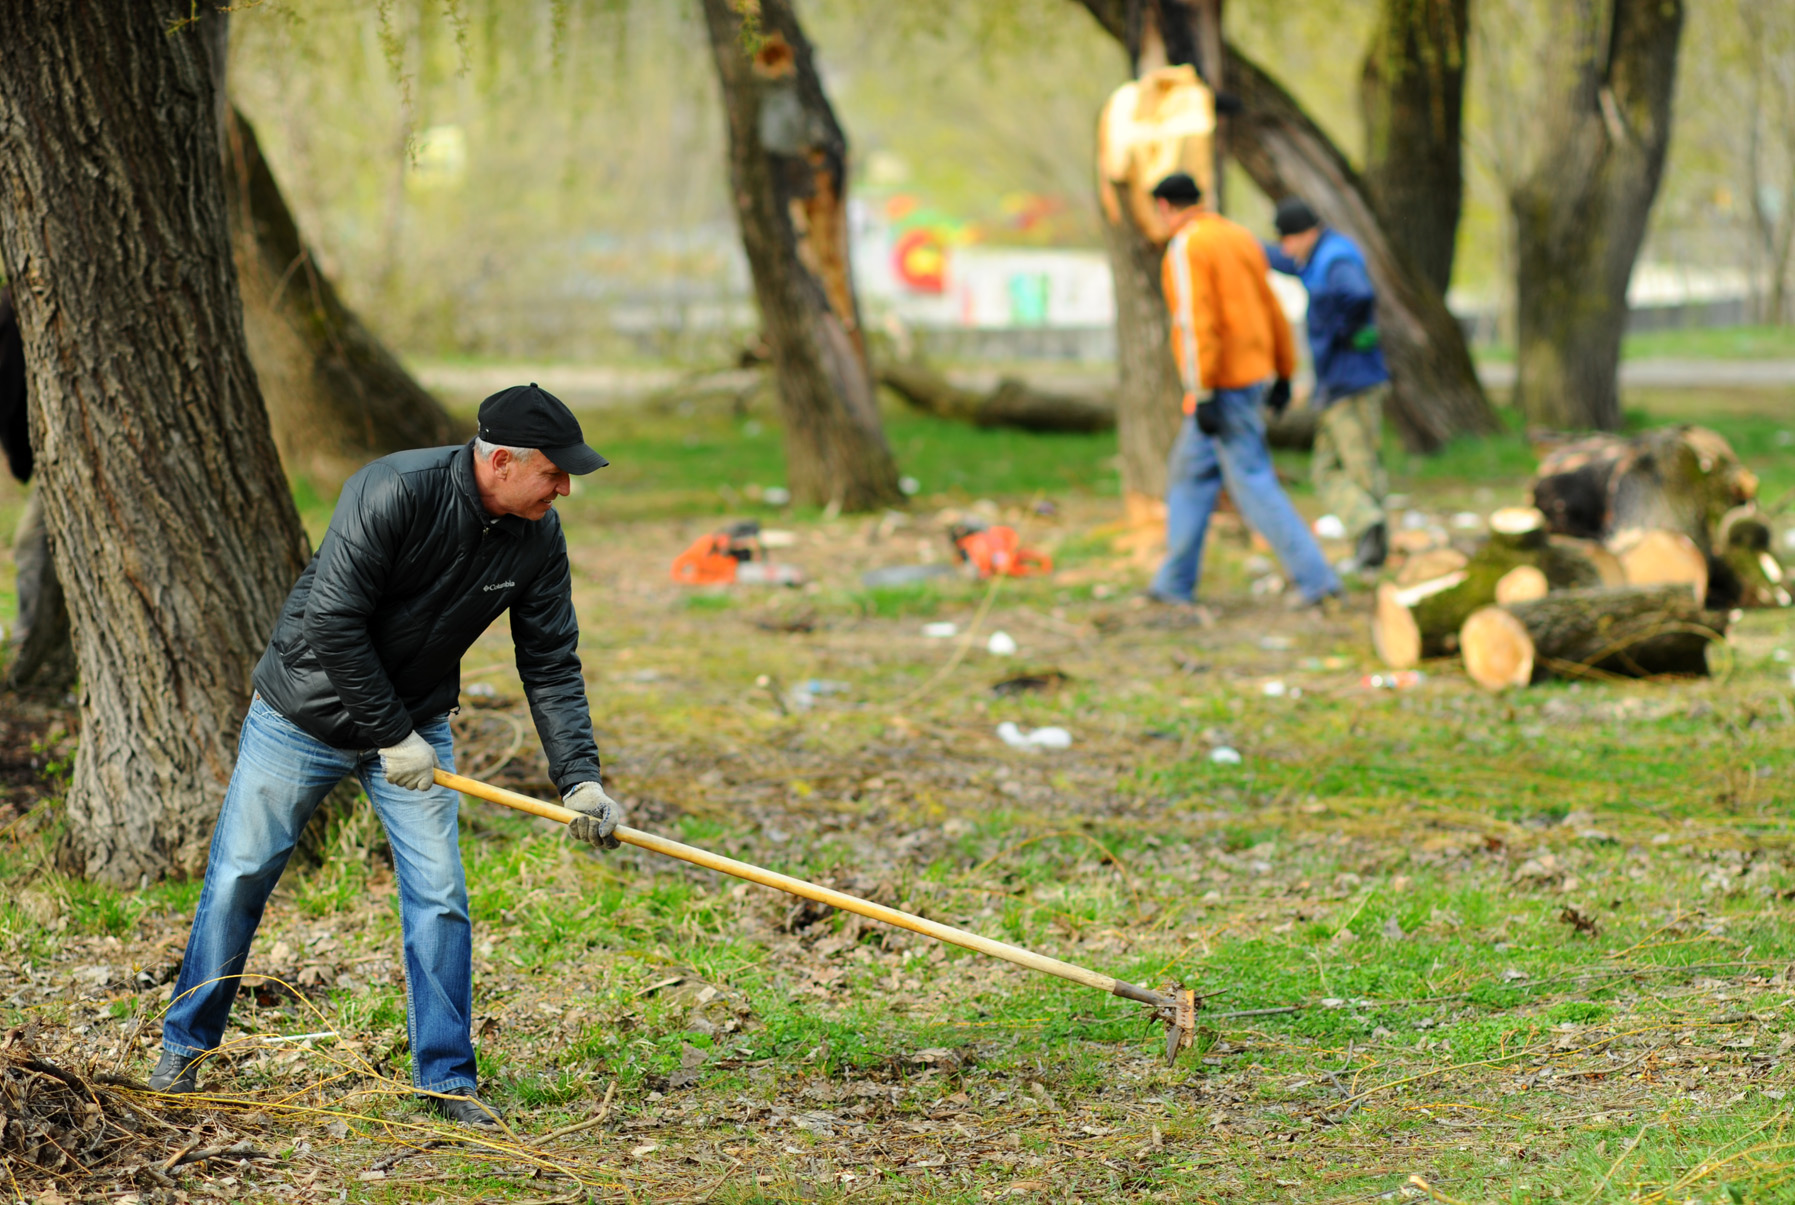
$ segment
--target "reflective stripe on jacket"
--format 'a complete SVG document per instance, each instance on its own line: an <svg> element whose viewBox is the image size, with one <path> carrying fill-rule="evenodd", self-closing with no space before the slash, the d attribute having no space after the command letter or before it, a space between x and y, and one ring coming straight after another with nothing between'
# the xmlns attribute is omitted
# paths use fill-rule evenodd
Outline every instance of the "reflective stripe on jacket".
<svg viewBox="0 0 1795 1205"><path fill-rule="evenodd" d="M1289 377L1295 372L1294 344L1290 328L1269 285L1266 255L1258 242L1243 226L1201 209L1184 223L1170 242L1162 267L1162 286L1173 321L1173 348L1185 387L1187 410L1197 392L1244 388L1274 376Z"/></svg>

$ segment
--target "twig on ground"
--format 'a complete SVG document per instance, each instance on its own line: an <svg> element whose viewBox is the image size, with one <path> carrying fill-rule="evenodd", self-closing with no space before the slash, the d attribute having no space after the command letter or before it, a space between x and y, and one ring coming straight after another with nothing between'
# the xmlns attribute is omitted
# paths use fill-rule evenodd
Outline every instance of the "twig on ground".
<svg viewBox="0 0 1795 1205"><path fill-rule="evenodd" d="M538 1145L549 1142L602 1125L608 1117L615 1095L617 1082L614 1078L609 1084L597 1113L583 1121L556 1129L536 1139Z"/></svg>

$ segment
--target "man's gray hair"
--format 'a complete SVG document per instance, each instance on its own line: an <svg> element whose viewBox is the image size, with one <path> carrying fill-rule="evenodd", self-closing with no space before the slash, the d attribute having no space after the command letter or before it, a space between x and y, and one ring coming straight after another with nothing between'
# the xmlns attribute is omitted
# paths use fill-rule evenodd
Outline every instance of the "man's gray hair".
<svg viewBox="0 0 1795 1205"><path fill-rule="evenodd" d="M508 451L517 462L526 462L538 452L533 448L523 448L494 444L476 436L474 443L475 453L480 460L490 460L494 452L502 449Z"/></svg>

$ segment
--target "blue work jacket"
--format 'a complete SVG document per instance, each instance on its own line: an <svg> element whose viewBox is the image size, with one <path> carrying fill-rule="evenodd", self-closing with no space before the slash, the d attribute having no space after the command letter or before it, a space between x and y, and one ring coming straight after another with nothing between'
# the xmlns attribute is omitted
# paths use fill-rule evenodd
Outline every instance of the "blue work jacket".
<svg viewBox="0 0 1795 1205"><path fill-rule="evenodd" d="M1331 228L1322 232L1306 263L1300 265L1273 243L1265 245L1271 268L1300 279L1308 292L1307 331L1316 378L1312 404L1320 409L1341 398L1390 380L1381 347L1375 340L1376 298L1360 251L1350 239Z"/></svg>

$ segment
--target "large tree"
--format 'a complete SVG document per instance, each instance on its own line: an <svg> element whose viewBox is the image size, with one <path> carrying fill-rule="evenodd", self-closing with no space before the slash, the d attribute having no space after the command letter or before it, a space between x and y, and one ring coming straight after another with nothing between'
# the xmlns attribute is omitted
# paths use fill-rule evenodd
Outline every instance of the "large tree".
<svg viewBox="0 0 1795 1205"><path fill-rule="evenodd" d="M779 394L784 422L788 482L797 500L862 511L901 501L895 464L884 434L850 269L847 218L847 143L819 80L812 51L789 0L702 0L726 112L732 196Z"/></svg>
<svg viewBox="0 0 1795 1205"><path fill-rule="evenodd" d="M400 449L445 444L454 437L453 424L441 404L423 388L342 300L297 227L250 123L233 107L225 116L226 185L246 334L276 442L287 470L330 482L339 481L371 459Z"/></svg>
<svg viewBox="0 0 1795 1205"><path fill-rule="evenodd" d="M1463 196L1462 121L1469 26L1469 0L1381 0L1377 29L1362 68L1360 97L1367 142L1363 178L1378 220L1416 271L1443 296L1450 283Z"/></svg>
<svg viewBox="0 0 1795 1205"><path fill-rule="evenodd" d="M1227 120L1228 151L1267 196L1299 195L1308 200L1325 222L1344 231L1362 247L1379 299L1379 322L1395 382L1390 416L1410 447L1432 452L1457 435L1492 433L1500 427L1478 380L1462 332L1439 291L1418 274L1385 229L1360 178L1343 153L1278 82L1230 44L1223 43L1223 70L1228 90L1241 105ZM1190 47L1183 61L1198 61L1196 10L1187 0L1079 0L1105 30L1128 47L1132 62L1140 61L1146 24L1139 14L1149 7L1163 13L1183 12L1190 32L1175 40L1171 18L1165 18L1164 42L1175 56L1175 43Z"/></svg>
<svg viewBox="0 0 1795 1205"><path fill-rule="evenodd" d="M39 0L6 0L0 69L0 249L14 280L32 393L32 432L45 508L70 611L81 679L82 736L67 797L63 865L107 882L130 884L203 867L208 834L232 766L235 735L249 697L249 673L308 550L270 432L246 343L227 218L213 55L222 18L179 0L110 0L75 6Z"/></svg>
<svg viewBox="0 0 1795 1205"><path fill-rule="evenodd" d="M1661 176L1671 129L1671 105L1683 19L1682 0L1566 0L1549 8L1554 26L1546 50L1547 76L1540 100L1541 138L1534 164L1510 197L1516 236L1518 330L1517 401L1530 423L1549 427L1618 429L1621 419L1617 382L1620 347L1628 316L1627 289Z"/></svg>

